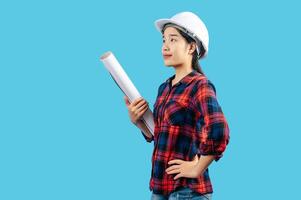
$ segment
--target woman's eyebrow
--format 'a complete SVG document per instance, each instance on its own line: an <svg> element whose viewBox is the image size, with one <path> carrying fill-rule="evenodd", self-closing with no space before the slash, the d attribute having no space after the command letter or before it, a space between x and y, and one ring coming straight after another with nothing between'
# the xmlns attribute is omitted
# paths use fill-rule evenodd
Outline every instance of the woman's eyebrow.
<svg viewBox="0 0 301 200"><path fill-rule="evenodd" d="M178 37L180 35L174 34L169 34L169 36L174 36ZM163 35L162 37L164 38L166 36Z"/></svg>

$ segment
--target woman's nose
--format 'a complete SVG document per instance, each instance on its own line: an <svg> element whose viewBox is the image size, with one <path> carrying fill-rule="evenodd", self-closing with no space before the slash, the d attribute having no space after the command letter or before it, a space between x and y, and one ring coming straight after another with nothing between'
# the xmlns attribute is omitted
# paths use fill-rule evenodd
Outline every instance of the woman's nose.
<svg viewBox="0 0 301 200"><path fill-rule="evenodd" d="M163 44L162 49L162 51L168 51L169 49L167 45L165 44Z"/></svg>

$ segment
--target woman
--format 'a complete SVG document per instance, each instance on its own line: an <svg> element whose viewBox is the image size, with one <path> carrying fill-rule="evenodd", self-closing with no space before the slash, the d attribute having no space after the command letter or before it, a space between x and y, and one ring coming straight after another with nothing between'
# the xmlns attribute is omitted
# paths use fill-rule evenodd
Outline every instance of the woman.
<svg viewBox="0 0 301 200"><path fill-rule="evenodd" d="M155 125L154 137L148 138L148 131L142 122L141 117L148 108L148 103L142 98L130 103L125 96L125 101L128 108L130 119L136 126L140 128L145 138L148 142L154 141L154 149L152 159L152 170L150 182L150 188L153 200L176 199L211 199L213 191L209 176L208 167L213 160L218 161L221 157L229 141L229 128L221 108L216 99L215 88L211 81L206 78L199 65L198 60L206 55L208 51L208 45L209 39L206 27L199 17L190 12L183 12L177 14L170 19L160 19L155 22L157 29L161 31L163 38L162 52L165 66L172 66L175 70L175 75L171 76L159 86L157 98L154 107L153 113Z"/></svg>

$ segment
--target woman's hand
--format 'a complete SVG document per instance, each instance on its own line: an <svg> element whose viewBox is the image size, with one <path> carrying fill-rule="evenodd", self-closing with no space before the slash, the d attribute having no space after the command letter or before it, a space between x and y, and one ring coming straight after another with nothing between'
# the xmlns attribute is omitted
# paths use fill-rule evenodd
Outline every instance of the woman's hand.
<svg viewBox="0 0 301 200"><path fill-rule="evenodd" d="M141 97L137 99L131 103L130 103L128 98L126 97L128 96L124 96L124 98L126 105L127 106L129 115L132 123L135 123L133 124L137 125L137 123L141 122L141 118L146 111L147 111L149 107L148 106L148 102L146 101Z"/></svg>
<svg viewBox="0 0 301 200"><path fill-rule="evenodd" d="M172 160L168 162L169 165L174 164L166 169L167 174L178 174L174 177L174 181L175 180L181 177L191 178L195 178L199 177L199 176L196 165L197 165L199 159L197 154L192 161L185 161L177 159L176 160Z"/></svg>

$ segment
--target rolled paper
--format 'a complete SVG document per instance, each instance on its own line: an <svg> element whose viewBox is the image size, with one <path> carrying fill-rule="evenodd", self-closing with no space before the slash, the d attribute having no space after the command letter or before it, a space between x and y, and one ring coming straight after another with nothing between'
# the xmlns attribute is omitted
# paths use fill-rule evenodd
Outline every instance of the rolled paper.
<svg viewBox="0 0 301 200"><path fill-rule="evenodd" d="M100 58L106 68L117 85L121 90L128 98L130 102L130 103L137 99L141 97L140 93L139 92L130 79L116 58L113 53L109 51L104 54ZM153 134L154 134L154 121L152 112L148 107L148 109L144 114L142 117L142 120L145 124L149 131ZM152 136L148 136L149 138Z"/></svg>

